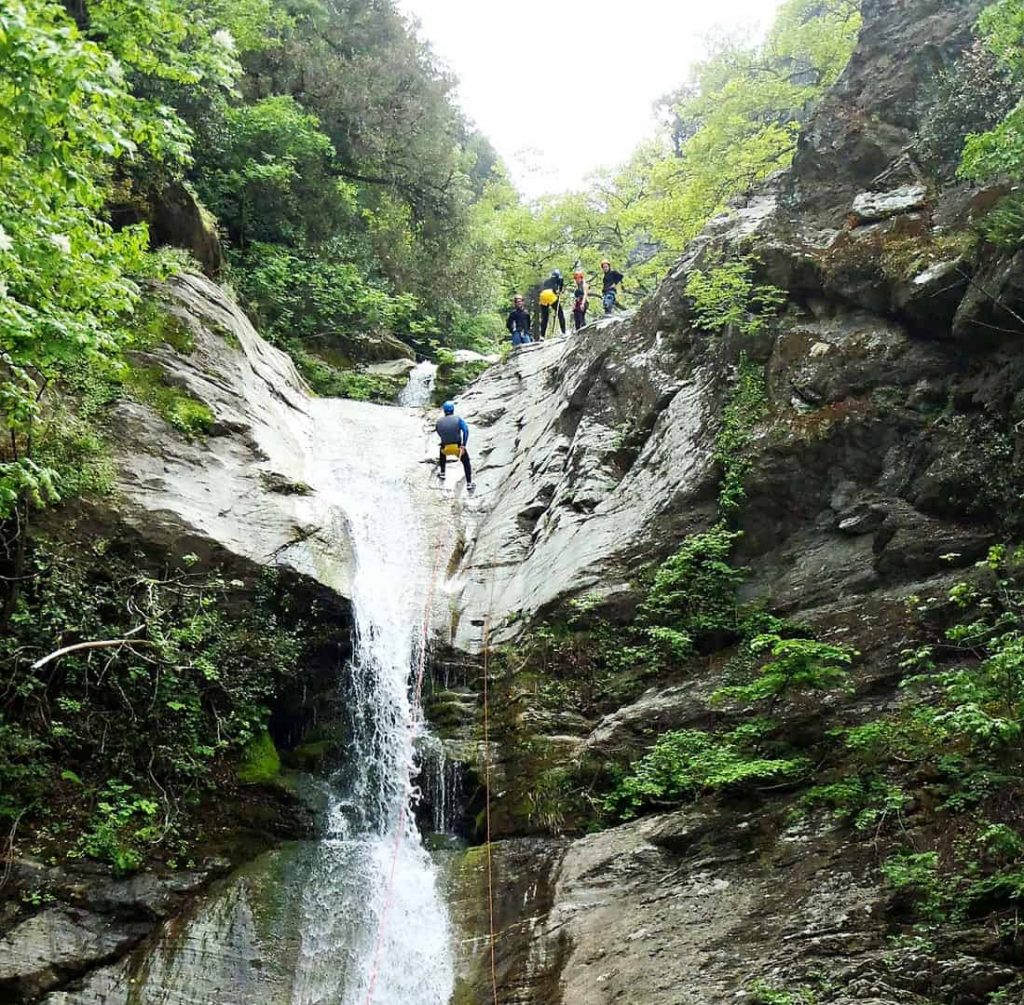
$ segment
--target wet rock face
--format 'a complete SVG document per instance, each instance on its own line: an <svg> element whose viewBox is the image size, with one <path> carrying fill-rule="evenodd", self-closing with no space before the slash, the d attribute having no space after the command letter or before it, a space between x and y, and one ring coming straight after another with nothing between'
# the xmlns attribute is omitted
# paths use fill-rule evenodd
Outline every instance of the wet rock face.
<svg viewBox="0 0 1024 1005"><path fill-rule="evenodd" d="M207 277L216 278L224 267L224 256L215 219L201 206L191 188L179 181L170 181L143 187L145 191L136 191L129 201L113 205L110 210L118 226L144 222L148 223L151 242L155 246L169 246L184 249L193 255Z"/></svg>
<svg viewBox="0 0 1024 1005"><path fill-rule="evenodd" d="M786 201L806 216L838 225L856 194L865 191L884 191L922 183L909 152L926 106L925 97L935 78L968 45L973 24L987 0L863 0L862 11L864 21L861 42L850 63L801 136L796 159L786 182Z"/></svg>
<svg viewBox="0 0 1024 1005"><path fill-rule="evenodd" d="M125 399L118 407L119 490L117 518L153 545L181 555L190 551L202 558L230 555L261 565L275 565L319 582L342 596L349 596L353 561L346 534L335 533L336 519L323 505L311 483L313 463L309 393L289 358L260 338L242 311L213 283L196 276L178 276L158 290L169 313L181 327L186 349L159 346L139 356L138 363L159 375L156 379L206 406L212 415L208 435L185 436L149 406Z"/></svg>
<svg viewBox="0 0 1024 1005"><path fill-rule="evenodd" d="M679 348L623 318L591 325L579 338L521 348L506 365L490 370L458 403L473 431L471 444L484 518L470 528L469 552L462 566L467 579L455 644L469 651L479 646L480 626L489 614L499 638L502 619L512 611L532 616L566 596L598 592L607 596L623 588L624 557L651 552L652 538L677 540L706 517L714 500L715 475L709 426L718 397L710 371L699 369L679 375Z"/></svg>
<svg viewBox="0 0 1024 1005"><path fill-rule="evenodd" d="M481 492L468 533L456 647L475 653L486 622L503 642L586 596L611 620L634 612L639 573L717 520L715 442L741 355L765 366L765 417L752 434L735 564L750 568L740 599L759 602L859 651L857 697L840 706L845 724L867 721L897 703L900 654L908 636L907 597L947 592L953 577L1018 532L1024 387L1017 315L1024 311L1024 258L973 248L966 229L997 194L950 183L958 150L937 178L923 177L914 145L935 77L967 43L984 0L865 0L862 38L851 64L804 132L793 168L711 223L638 313L593 325L575 338L523 348L480 380L461 401L471 425ZM788 824L786 796L760 805L712 804L616 828L571 842L555 872L550 910L523 913L511 942L558 961L562 974L551 1005L753 1002L751 982L791 995L804 986L834 1005L928 1001L981 1005L996 988L1017 988L1021 973L980 936L917 952L889 943L892 904L878 877L876 849L857 835L828 825ZM707 726L725 654L718 654L597 721L517 723L517 752L527 740L561 755L570 768L635 759L658 732ZM685 290L691 271L739 253L758 260L758 279L786 288L790 304L771 331L755 339L696 330ZM509 784L509 757L497 752L495 820L511 834L524 818L500 801L520 799L528 784ZM820 709L785 723L797 735L824 729Z"/></svg>
<svg viewBox="0 0 1024 1005"><path fill-rule="evenodd" d="M1015 493L1023 483L1014 430L1024 414L1024 371L1005 331L1024 296L1024 257L974 256L964 233L976 203L956 186L936 192L904 166L913 162L914 129L926 110L933 74L951 63L968 40L982 0L895 2L865 3L865 25L854 60L808 125L793 170L710 224L636 315L601 321L568 340L525 347L483 377L459 402L473 428L480 511L468 538L457 646L474 651L489 617L499 640L572 598L599 595L608 611L630 611L630 584L638 570L672 551L686 535L713 522L717 480L714 445L740 354L765 364L769 420L755 433L738 559L756 569L747 591L791 610L943 572L942 555L955 551L972 561L996 535L1012 530ZM760 278L786 288L791 303L772 333L755 340L694 330L685 289L690 272L730 254L750 254L762 264Z"/></svg>
<svg viewBox="0 0 1024 1005"><path fill-rule="evenodd" d="M457 979L452 1005L493 1001L487 869L489 865L496 892L494 922L494 973L501 1001L514 1005L552 1005L560 1001L559 980L566 959L567 941L554 931L537 938L554 902L554 877L565 852L566 842L549 839L518 839L492 845L490 864L485 847L449 855L444 869L448 900L459 940L456 967Z"/></svg>
<svg viewBox="0 0 1024 1005"><path fill-rule="evenodd" d="M147 933L151 926L144 923L118 924L108 917L84 911L70 911L56 908L41 912L22 923L0 941L0 990L12 1001L33 1001L41 994L98 964L121 955Z"/></svg>

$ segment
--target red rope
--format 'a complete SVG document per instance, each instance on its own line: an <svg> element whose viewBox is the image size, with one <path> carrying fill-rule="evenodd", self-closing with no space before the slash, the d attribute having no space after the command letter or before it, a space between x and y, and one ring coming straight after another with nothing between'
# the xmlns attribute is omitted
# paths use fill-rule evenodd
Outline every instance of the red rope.
<svg viewBox="0 0 1024 1005"><path fill-rule="evenodd" d="M486 851L489 921L489 950L492 992L494 1005L498 1005L498 995L497 991L494 907L494 895L491 848L491 767L489 743L489 691L488 686L490 639L490 610L485 620L483 632L483 660L484 746L486 826ZM493 604L493 579L492 581L492 606Z"/></svg>

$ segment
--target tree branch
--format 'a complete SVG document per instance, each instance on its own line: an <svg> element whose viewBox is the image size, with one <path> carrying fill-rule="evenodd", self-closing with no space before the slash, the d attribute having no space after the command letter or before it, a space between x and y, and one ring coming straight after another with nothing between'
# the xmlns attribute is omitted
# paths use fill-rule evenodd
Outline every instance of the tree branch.
<svg viewBox="0 0 1024 1005"><path fill-rule="evenodd" d="M44 657L32 664L32 669L37 670L63 656L76 652L87 650L113 648L125 645L154 645L154 643L147 640L137 640L130 637L120 638L121 639L91 641L74 644L60 649Z"/></svg>

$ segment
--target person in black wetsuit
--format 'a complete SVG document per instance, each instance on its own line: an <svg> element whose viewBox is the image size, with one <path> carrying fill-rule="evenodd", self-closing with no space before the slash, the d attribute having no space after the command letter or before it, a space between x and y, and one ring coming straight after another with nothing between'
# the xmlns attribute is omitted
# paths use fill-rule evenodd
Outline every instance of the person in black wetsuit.
<svg viewBox="0 0 1024 1005"><path fill-rule="evenodd" d="M451 401L447 401L442 405L443 415L436 423L435 429L441 441L439 457L439 478L445 480L446 466L450 451L455 454L454 448L458 448L458 456L463 466L468 491L473 492L475 487L473 483L471 463L467 448L469 436L469 428L465 420L455 414L455 404Z"/></svg>
<svg viewBox="0 0 1024 1005"><path fill-rule="evenodd" d="M573 277L575 282L573 308L573 318L575 331L579 332L586 324L586 315L588 308L588 300L589 290L583 271L577 267Z"/></svg>
<svg viewBox="0 0 1024 1005"><path fill-rule="evenodd" d="M512 346L519 346L533 342L530 332L531 320L529 312L524 309L524 301L523 296L516 294L513 301L513 308L508 317L506 325L512 337Z"/></svg>
<svg viewBox="0 0 1024 1005"><path fill-rule="evenodd" d="M611 314L613 309L617 304L617 286L623 282L624 277L620 272L613 270L608 260L603 260L600 265L603 274L602 283L602 299L605 315Z"/></svg>
<svg viewBox="0 0 1024 1005"><path fill-rule="evenodd" d="M541 339L546 337L549 320L550 310L555 310L559 326L562 334L566 335L566 317L561 302L561 295L565 287L565 283L560 270L555 269L544 283L541 289L551 291L558 299L551 305L541 305Z"/></svg>

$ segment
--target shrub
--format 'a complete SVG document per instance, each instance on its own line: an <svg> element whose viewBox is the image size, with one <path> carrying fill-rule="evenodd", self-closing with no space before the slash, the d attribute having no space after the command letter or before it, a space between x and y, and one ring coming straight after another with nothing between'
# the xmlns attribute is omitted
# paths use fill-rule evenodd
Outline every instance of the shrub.
<svg viewBox="0 0 1024 1005"><path fill-rule="evenodd" d="M702 793L729 788L755 786L759 783L793 781L807 773L811 764L804 758L766 758L758 756L754 750L762 728L748 726L728 734L718 735L698 730L675 731L664 734L605 800L605 811L621 819L630 819L649 807L676 804L694 799Z"/></svg>
<svg viewBox="0 0 1024 1005"><path fill-rule="evenodd" d="M772 703L795 691L823 691L838 687L848 688L848 668L858 654L849 648L802 638L783 638L776 634L758 635L749 642L749 650L754 656L768 655L769 659L760 666L756 679L748 684L720 689L713 694L712 701L717 702L731 701L754 702L770 699Z"/></svg>
<svg viewBox="0 0 1024 1005"><path fill-rule="evenodd" d="M786 292L775 286L755 283L753 277L755 262L749 258L740 258L712 267L709 271L695 270L688 278L686 294L693 301L694 317L698 327L708 331L719 331L733 327L747 336L761 331L770 317L776 315L786 302Z"/></svg>
<svg viewBox="0 0 1024 1005"><path fill-rule="evenodd" d="M676 553L658 567L646 599L640 609L641 622L649 627L668 628L685 633L696 643L709 636L736 633L739 622L735 592L744 577L744 570L735 568L729 563L730 553L741 534L719 525L706 532L690 536Z"/></svg>

